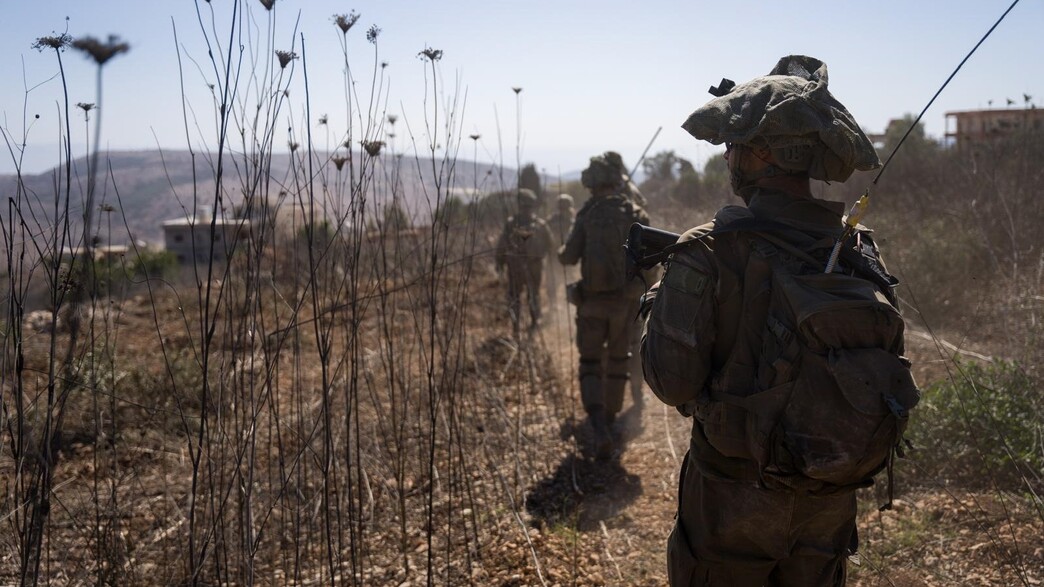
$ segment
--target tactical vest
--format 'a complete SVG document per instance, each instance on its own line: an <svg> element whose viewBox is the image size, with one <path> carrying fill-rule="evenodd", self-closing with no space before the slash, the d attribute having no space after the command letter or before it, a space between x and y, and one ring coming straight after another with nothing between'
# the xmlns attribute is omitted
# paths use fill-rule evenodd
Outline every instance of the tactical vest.
<svg viewBox="0 0 1044 587"><path fill-rule="evenodd" d="M576 222L583 222L585 239L581 267L581 276L584 295L596 295L622 291L629 284L624 248L631 225L640 218L633 204L620 194L614 195L591 199L578 215Z"/></svg>

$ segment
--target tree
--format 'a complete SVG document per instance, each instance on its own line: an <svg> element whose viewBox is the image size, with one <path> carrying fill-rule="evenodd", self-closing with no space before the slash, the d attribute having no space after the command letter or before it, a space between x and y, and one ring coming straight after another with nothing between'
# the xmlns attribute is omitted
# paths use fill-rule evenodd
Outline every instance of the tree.
<svg viewBox="0 0 1044 587"><path fill-rule="evenodd" d="M883 161L896 149L906 132L913 127L902 146L902 154L903 158L919 163L926 163L925 159L936 156L940 152L939 144L927 135L923 122L918 122L914 125L915 116L907 112L901 119L894 119L890 121L885 132L883 153L879 153Z"/></svg>
<svg viewBox="0 0 1044 587"><path fill-rule="evenodd" d="M408 215L399 203L396 201L386 205L383 215L383 229L389 232L394 232L410 228L412 224Z"/></svg>
<svg viewBox="0 0 1044 587"><path fill-rule="evenodd" d="M450 227L454 227L462 225L466 223L468 219L468 207L460 197L456 195L449 195L437 212L436 221L444 225Z"/></svg>
<svg viewBox="0 0 1044 587"><path fill-rule="evenodd" d="M701 190L699 174L691 162L679 156L672 150L659 152L643 161L642 166L645 178L640 187L645 195L651 199L664 197L683 202L690 201L698 197Z"/></svg>
<svg viewBox="0 0 1044 587"><path fill-rule="evenodd" d="M703 173L703 185L706 191L718 194L731 194L728 164L722 156L713 156L707 160L704 166Z"/></svg>
<svg viewBox="0 0 1044 587"><path fill-rule="evenodd" d="M677 169L678 176L671 189L669 197L673 200L685 203L694 202L702 196L702 181L698 173L691 162L682 158L678 158Z"/></svg>

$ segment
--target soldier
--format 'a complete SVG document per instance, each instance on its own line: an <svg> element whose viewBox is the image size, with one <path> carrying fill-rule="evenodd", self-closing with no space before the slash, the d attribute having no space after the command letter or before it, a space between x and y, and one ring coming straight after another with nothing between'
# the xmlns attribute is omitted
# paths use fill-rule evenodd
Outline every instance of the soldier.
<svg viewBox="0 0 1044 587"><path fill-rule="evenodd" d="M571 229L575 218L574 201L573 197L569 194L563 193L558 196L556 204L556 210L547 220L550 229L554 240L556 249L564 243Z"/></svg>
<svg viewBox="0 0 1044 587"><path fill-rule="evenodd" d="M880 165L875 149L846 109L827 90L827 65L807 56L782 58L770 74L737 86L726 80L711 92L718 96L693 113L682 127L696 138L725 146L732 187L747 207L729 206L718 212L712 223L690 230L678 240L695 244L674 253L662 280L644 296L642 311L646 318L641 352L646 380L658 397L694 420L690 448L681 469L678 514L668 542L668 572L671 586L844 585L847 557L856 548L856 495L851 489L812 479L799 472L795 450L825 450L810 439L750 434L766 424L760 416L770 401L793 401L786 377L809 366L785 360L800 337L775 319L772 309L783 303L771 284L782 267L801 267L817 278L832 278L836 273L824 274L823 265L805 266L810 255L787 242L816 242L817 262L829 256L831 239L843 234L844 204L813 198L809 179L844 182L855 169L868 170ZM892 296L876 247L860 228L861 252L880 271L879 292ZM760 232L728 231L740 218L749 225L773 223L774 242ZM908 398L913 381L904 382L899 359L889 359ZM785 442L787 449L760 450L761 443ZM854 265L839 279L852 279L863 267ZM798 416L811 420L820 415L809 409Z"/></svg>
<svg viewBox="0 0 1044 587"><path fill-rule="evenodd" d="M518 213L508 219L497 245L495 255L496 271L501 274L506 267L508 282L508 305L514 332L517 337L520 330L521 294L525 289L529 308L531 332L539 325L541 316L540 290L544 260L552 249L552 235L546 223L535 215L537 196L532 190L523 188L517 191Z"/></svg>
<svg viewBox="0 0 1044 587"><path fill-rule="evenodd" d="M581 398L594 434L594 447L598 458L608 458L613 453L613 442L609 427L622 407L624 392L629 379L630 339L643 286L639 280L628 281L623 247L631 225L636 222L648 225L648 218L643 209L623 194L625 183L619 170L612 162L619 154L609 152L591 159L581 178L582 185L591 191L591 197L577 214L572 230L558 254L559 260L567 266L581 262L581 281L570 285L570 299L577 304L576 316Z"/></svg>
<svg viewBox="0 0 1044 587"><path fill-rule="evenodd" d="M553 244L555 251L564 243L572 227L575 215L574 200L571 195L563 193L558 198L556 204L556 211L546 220L552 235ZM552 308L557 306L558 298L564 294L564 289L561 285L564 272L562 265L549 257L548 267L547 292L549 303Z"/></svg>
<svg viewBox="0 0 1044 587"><path fill-rule="evenodd" d="M622 160L622 157L616 152L610 151L605 154L608 162L613 167L618 170L621 176L623 184L622 193L633 202L643 207L647 206L647 201L636 184L632 180L627 169Z"/></svg>

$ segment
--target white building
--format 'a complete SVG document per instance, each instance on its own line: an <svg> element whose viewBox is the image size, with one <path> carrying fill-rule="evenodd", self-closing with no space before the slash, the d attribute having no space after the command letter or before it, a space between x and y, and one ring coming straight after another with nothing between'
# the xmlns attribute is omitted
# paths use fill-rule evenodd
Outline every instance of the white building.
<svg viewBox="0 0 1044 587"><path fill-rule="evenodd" d="M205 264L212 258L215 263L225 263L232 255L237 246L242 247L250 229L250 221L245 219L232 219L197 217L164 221L161 225L163 230L165 249L174 254L179 264ZM211 242L213 246L213 257L211 257Z"/></svg>

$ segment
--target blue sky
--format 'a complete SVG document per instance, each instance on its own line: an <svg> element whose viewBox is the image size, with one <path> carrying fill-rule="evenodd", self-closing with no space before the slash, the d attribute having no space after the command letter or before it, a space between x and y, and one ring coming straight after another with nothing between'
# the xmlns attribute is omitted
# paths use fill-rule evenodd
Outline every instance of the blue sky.
<svg viewBox="0 0 1044 587"><path fill-rule="evenodd" d="M651 152L670 148L699 164L721 150L694 140L678 127L690 112L708 99L707 88L726 76L739 82L768 72L782 54L803 53L825 60L830 69L830 88L869 132L881 132L891 118L919 111L962 58L1008 6L1011 0L942 0L855 2L840 0L706 2L670 0L580 2L571 0L507 0L377 1L277 0L271 14L256 0L243 0L256 55L265 60L273 49L299 49L304 35L313 121L325 113L330 121L325 130L313 125L317 146L346 129L340 34L330 16L355 10L362 17L348 35L349 57L360 97L366 98L375 62L387 61L384 104L419 135L423 124L426 72L416 53L427 47L443 50L439 84L446 97L457 95L463 158L472 158L472 145L466 134L481 134L478 159L514 165L518 143L522 158L551 174L579 170L590 156L610 148L621 152L628 162L635 162L658 127L664 127ZM0 23L0 125L16 143L28 138L23 170L35 173L56 164L58 106L62 93L55 56L29 48L37 37L67 30L73 37L118 35L131 45L131 51L110 61L104 72L102 143L113 149L155 148L176 149L214 145L213 108L206 86L213 76L196 11L198 5L208 26L213 9L220 43L227 49L232 0L1 0L4 18ZM929 134L942 136L946 111L1005 106L1009 97L1022 107L1025 93L1044 106L1044 1L1022 0L958 75L924 118ZM93 65L75 51L63 55L71 102L96 102ZM302 63L299 59L274 143L281 148L290 140L286 130L291 124L301 132L305 107ZM180 51L187 99L195 118L186 137L178 69ZM82 152L86 130L80 112L73 110L73 139ZM0 143L0 174L14 168L6 146ZM371 24L382 29L375 48L364 39ZM403 151L407 132L400 122L396 140ZM512 87L522 87L518 105ZM263 36L271 29L272 45Z"/></svg>

